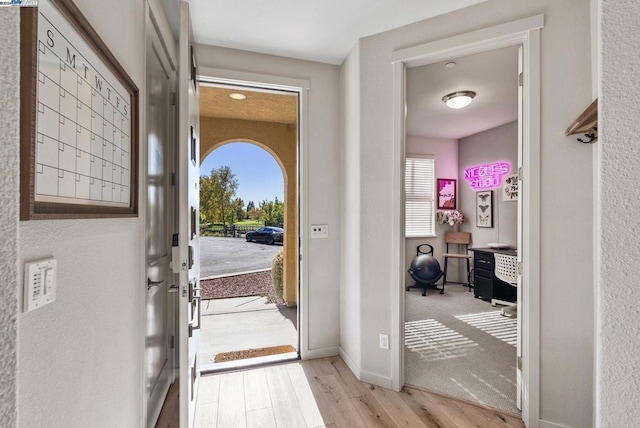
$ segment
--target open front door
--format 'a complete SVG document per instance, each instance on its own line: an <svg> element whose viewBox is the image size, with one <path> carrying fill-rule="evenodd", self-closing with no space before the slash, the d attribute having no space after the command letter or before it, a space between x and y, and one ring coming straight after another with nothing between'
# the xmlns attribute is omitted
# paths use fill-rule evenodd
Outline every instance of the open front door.
<svg viewBox="0 0 640 428"><path fill-rule="evenodd" d="M199 336L201 308L200 301L199 272L199 115L198 86L188 3L182 1L181 6L181 23L179 44L178 97L177 176L178 234L174 241L173 270L179 275L178 306L178 330L180 381L180 428L193 428L200 372Z"/></svg>
<svg viewBox="0 0 640 428"><path fill-rule="evenodd" d="M522 378L522 366L523 318L526 305L523 299L523 292L522 269L524 244L523 239L523 194L522 178L523 155L524 150L523 143L523 46L520 46L518 52L518 159L518 191L519 193L517 201L517 259L518 263L517 276L517 300L518 304L517 327L517 357L516 364L517 398L516 405L519 410L522 410L522 393L523 389Z"/></svg>

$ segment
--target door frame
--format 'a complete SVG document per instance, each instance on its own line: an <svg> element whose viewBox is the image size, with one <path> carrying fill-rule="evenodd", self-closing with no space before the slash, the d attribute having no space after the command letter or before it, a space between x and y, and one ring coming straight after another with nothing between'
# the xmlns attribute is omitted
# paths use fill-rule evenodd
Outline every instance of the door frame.
<svg viewBox="0 0 640 428"><path fill-rule="evenodd" d="M406 69L514 45L522 45L524 49L524 110L522 120L523 130L523 179L522 183L523 221L523 295L524 304L521 308L522 319L523 371L522 418L528 428L539 428L540 415L540 256L540 31L544 26L544 15L536 15L531 17L395 51L392 55L394 129L393 214L392 271L394 275L394 283L403 284L405 279L404 212L404 195L403 188L406 128L405 94L406 90ZM399 391L404 385L404 287L397 287L397 292L392 293L392 329L400 339L391 343L392 388Z"/></svg>
<svg viewBox="0 0 640 428"><path fill-rule="evenodd" d="M145 0L144 5L144 52L146 57L148 49L152 49L150 32L154 32L162 46L171 74L170 85L174 93L177 81L177 61L171 29L163 9L151 0ZM143 369L141 372L142 426L148 426L148 401L146 387L146 344L146 301L144 288L147 280L146 252L145 245L141 246L141 260L145 261L144 265L141 270L140 284L143 284L140 314L141 320L141 361ZM140 200L146 201L147 186L146 182L147 170L147 143L140 145L142 163L139 169L139 176L144 186L140 187ZM146 104L147 96L146 88L148 64L145 60L141 98L144 102L141 112L140 123L145 123L143 133L145 140L148 134L146 127L146 121L148 105ZM168 293L167 300L169 336L175 336L175 307L174 294ZM169 139L166 146L168 159L173 156L174 149L171 137L174 133L176 124L171 122L166 133ZM175 382L176 349L168 346L168 357L171 368L171 383ZM175 189L169 187L168 194L167 207L172 210ZM146 219L146 203L140 205L139 218ZM168 219L166 226L170 237L173 226L173 219ZM141 242L145 243L146 227L142 227ZM158 417L163 404L152 412ZM173 276L169 270L166 274L170 280ZM170 242L168 258L171 258L170 249Z"/></svg>
<svg viewBox="0 0 640 428"><path fill-rule="evenodd" d="M309 324L308 263L309 232L310 228L308 210L308 165L309 161L308 134L308 92L310 88L309 80L215 68L200 66L198 79L204 82L260 89L291 92L298 93L298 127L297 131L298 165L297 177L298 225L298 245L299 261L298 267L297 314L298 352L301 359L309 358Z"/></svg>

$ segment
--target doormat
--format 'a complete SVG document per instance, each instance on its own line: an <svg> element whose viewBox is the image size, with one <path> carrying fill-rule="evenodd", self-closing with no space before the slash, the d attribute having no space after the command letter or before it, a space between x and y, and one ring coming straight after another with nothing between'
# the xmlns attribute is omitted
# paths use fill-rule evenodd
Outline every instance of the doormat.
<svg viewBox="0 0 640 428"><path fill-rule="evenodd" d="M296 352L295 348L290 345L269 347L235 351L220 353L215 356L214 362L219 363L265 356L281 354L285 353Z"/></svg>

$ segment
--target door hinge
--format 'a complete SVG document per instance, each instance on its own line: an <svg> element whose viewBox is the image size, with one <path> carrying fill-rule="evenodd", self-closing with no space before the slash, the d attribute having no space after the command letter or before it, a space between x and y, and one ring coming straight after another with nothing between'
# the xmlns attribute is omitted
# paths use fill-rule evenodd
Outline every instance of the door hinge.
<svg viewBox="0 0 640 428"><path fill-rule="evenodd" d="M523 86L523 74L521 71L518 76L518 86L521 87Z"/></svg>
<svg viewBox="0 0 640 428"><path fill-rule="evenodd" d="M519 356L517 358L517 368L518 370L522 370L522 358L523 357Z"/></svg>
<svg viewBox="0 0 640 428"><path fill-rule="evenodd" d="M518 275L522 275L523 267L522 262L517 262L517 273Z"/></svg>
<svg viewBox="0 0 640 428"><path fill-rule="evenodd" d="M176 93L174 92L170 92L169 97L169 102L171 106L175 106L176 104Z"/></svg>
<svg viewBox="0 0 640 428"><path fill-rule="evenodd" d="M175 336L171 335L173 336L170 336L170 349L174 349L175 347Z"/></svg>
<svg viewBox="0 0 640 428"><path fill-rule="evenodd" d="M175 178L175 173L171 173L170 176L170 184L171 186L175 186L176 181Z"/></svg>
<svg viewBox="0 0 640 428"><path fill-rule="evenodd" d="M518 170L518 179L519 181L523 181L523 172L522 167L519 167Z"/></svg>

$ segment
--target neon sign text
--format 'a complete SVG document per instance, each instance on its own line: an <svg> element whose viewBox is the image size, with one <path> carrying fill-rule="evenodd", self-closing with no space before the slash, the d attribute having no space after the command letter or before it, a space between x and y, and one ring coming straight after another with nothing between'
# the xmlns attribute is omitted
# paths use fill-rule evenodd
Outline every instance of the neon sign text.
<svg viewBox="0 0 640 428"><path fill-rule="evenodd" d="M510 172L510 164L507 162L498 162L491 164L478 165L465 169L464 173L464 177L474 189L483 189L500 187L502 183L502 177Z"/></svg>

